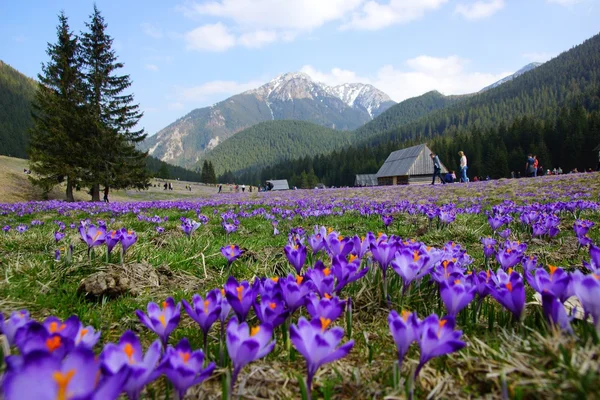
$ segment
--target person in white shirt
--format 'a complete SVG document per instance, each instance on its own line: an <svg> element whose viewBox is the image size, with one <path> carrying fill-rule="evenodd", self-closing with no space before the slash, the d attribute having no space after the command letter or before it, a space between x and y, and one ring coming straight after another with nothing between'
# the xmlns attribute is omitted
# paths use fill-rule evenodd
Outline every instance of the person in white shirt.
<svg viewBox="0 0 600 400"><path fill-rule="evenodd" d="M467 159L463 151L459 151L458 154L460 157L460 172L461 176L460 181L463 182L469 182L469 178L467 176L467 170L468 168L467 163Z"/></svg>

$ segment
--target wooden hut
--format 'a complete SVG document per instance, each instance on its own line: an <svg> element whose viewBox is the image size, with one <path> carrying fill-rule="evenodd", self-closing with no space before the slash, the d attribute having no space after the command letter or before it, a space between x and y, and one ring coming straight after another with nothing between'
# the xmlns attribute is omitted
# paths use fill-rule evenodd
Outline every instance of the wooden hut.
<svg viewBox="0 0 600 400"><path fill-rule="evenodd" d="M420 183L431 182L433 171L433 162L430 156L432 152L425 144L415 146L395 151L390 154L376 175L377 179L379 185L399 185L413 183ZM449 171L440 160L442 176Z"/></svg>
<svg viewBox="0 0 600 400"><path fill-rule="evenodd" d="M358 187L364 187L377 186L378 184L377 178L376 174L358 174L360 175L356 175L355 182L355 186Z"/></svg>
<svg viewBox="0 0 600 400"><path fill-rule="evenodd" d="M268 180L267 183L268 190L273 191L285 190L289 190L289 185L287 180Z"/></svg>

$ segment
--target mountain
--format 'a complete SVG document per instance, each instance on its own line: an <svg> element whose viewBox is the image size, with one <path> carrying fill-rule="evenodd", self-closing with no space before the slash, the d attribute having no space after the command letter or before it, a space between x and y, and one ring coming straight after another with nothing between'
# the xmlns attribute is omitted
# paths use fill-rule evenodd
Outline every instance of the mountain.
<svg viewBox="0 0 600 400"><path fill-rule="evenodd" d="M261 168L274 163L290 159L326 153L338 148L342 148L349 145L351 141L351 132L341 132L325 127L302 121L282 121L266 121L253 126L237 134L224 142L208 153L207 157L213 164L217 175L222 175L226 170L239 172L250 168Z"/></svg>
<svg viewBox="0 0 600 400"><path fill-rule="evenodd" d="M34 79L29 78L0 60L0 155L4 155L22 158L26 158L27 131L32 126L31 113L31 104L34 97L37 83Z"/></svg>
<svg viewBox="0 0 600 400"><path fill-rule="evenodd" d="M524 164L524 155L530 152L538 154L545 167L560 167L564 170L594 167L597 163L597 153L590 151L600 143L600 35L596 35L553 59L494 88L469 96L455 103L428 113L414 121L388 128L342 150L323 155L275 164L263 170L245 174L245 179L257 181L262 175L277 178L290 178L304 170L312 169L322 183L338 186L353 185L355 173L375 173L391 151L426 142L450 168L457 163L457 150L463 150L469 158L469 175L506 177L510 171L521 171ZM379 124L376 118L371 124Z"/></svg>
<svg viewBox="0 0 600 400"><path fill-rule="evenodd" d="M370 85L356 84L349 84L332 87L312 80L306 73L287 73L277 77L261 87L233 96L210 107L196 109L171 124L146 140L141 147L157 158L178 165L193 166L199 159L205 153L239 132L261 122L272 120L300 120L339 130L354 130L379 115L395 103L384 93Z"/></svg>
<svg viewBox="0 0 600 400"><path fill-rule="evenodd" d="M513 74L506 77L482 89L480 92L483 92L493 88L495 88L511 80L542 65L542 63L536 62L528 64Z"/></svg>

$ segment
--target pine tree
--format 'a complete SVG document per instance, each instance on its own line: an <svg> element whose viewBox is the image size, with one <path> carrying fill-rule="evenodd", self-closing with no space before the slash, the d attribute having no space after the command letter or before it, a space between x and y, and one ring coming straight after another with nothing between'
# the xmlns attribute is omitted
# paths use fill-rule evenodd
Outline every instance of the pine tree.
<svg viewBox="0 0 600 400"><path fill-rule="evenodd" d="M170 175L167 163L162 163L160 168L156 176L159 178L164 179L169 179Z"/></svg>
<svg viewBox="0 0 600 400"><path fill-rule="evenodd" d="M143 115L138 105L133 103L133 95L124 93L132 84L129 75L117 75L116 72L123 67L112 48L113 39L105 31L107 26L98 8L94 6L93 13L90 17L90 22L86 24L88 31L82 34L82 61L85 67L86 95L89 119L86 144L91 151L89 170L85 182L92 186L92 201L99 201L99 184L116 188L134 187L143 188L147 186L149 177L146 169L145 158L148 154L136 150L135 145L145 139L146 135L143 129L136 130L136 126Z"/></svg>
<svg viewBox="0 0 600 400"><path fill-rule="evenodd" d="M211 163L213 162L208 161L207 168L208 166L207 177L207 183L212 184L216 184L217 182L217 180L213 164Z"/></svg>
<svg viewBox="0 0 600 400"><path fill-rule="evenodd" d="M209 183L209 176L208 178L209 170L208 161L206 160L204 160L201 171L201 182L204 183Z"/></svg>
<svg viewBox="0 0 600 400"><path fill-rule="evenodd" d="M86 149L81 140L82 102L82 77L80 69L78 38L69 29L68 20L64 13L60 13L57 31L57 43L48 45L47 53L50 57L50 61L42 66L42 73L38 75L39 83L35 97L33 117L34 122L28 150L31 170L35 173L36 178L31 178L34 183L42 187L46 193L54 186L66 178L66 201L74 201L73 188L78 180L83 176L83 166L87 157Z"/></svg>

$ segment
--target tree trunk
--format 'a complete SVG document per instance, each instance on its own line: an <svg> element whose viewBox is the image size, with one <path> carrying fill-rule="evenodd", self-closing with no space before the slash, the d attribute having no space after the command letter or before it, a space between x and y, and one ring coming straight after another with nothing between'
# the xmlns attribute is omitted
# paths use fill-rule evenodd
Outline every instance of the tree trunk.
<svg viewBox="0 0 600 400"><path fill-rule="evenodd" d="M96 184L92 186L91 191L92 198L91 201L94 202L99 202L100 200L100 193L99 184Z"/></svg>
<svg viewBox="0 0 600 400"><path fill-rule="evenodd" d="M70 177L67 177L66 196L66 200L69 202L74 202L73 189L73 187L72 182Z"/></svg>

